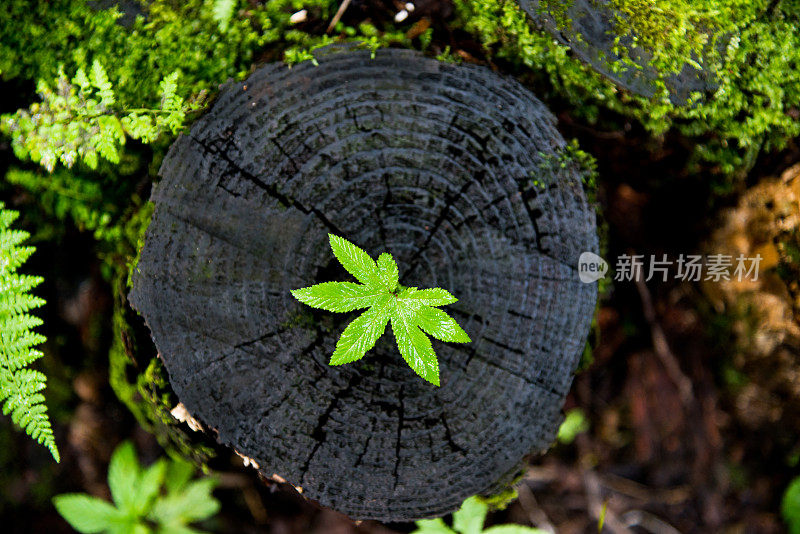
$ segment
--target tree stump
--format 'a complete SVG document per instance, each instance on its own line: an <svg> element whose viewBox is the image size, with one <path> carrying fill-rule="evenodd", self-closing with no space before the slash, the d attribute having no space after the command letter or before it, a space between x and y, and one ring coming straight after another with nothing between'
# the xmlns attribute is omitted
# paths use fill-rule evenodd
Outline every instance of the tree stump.
<svg viewBox="0 0 800 534"><path fill-rule="evenodd" d="M563 44L568 46L578 58L619 86L639 95L650 97L655 94L657 80L661 74L649 64L651 58L647 52L641 49L631 50L631 39L625 38L621 43L631 51L631 58L639 68L625 67L621 57L615 53L615 12L606 0L569 0L561 3L551 1L552 5L542 6L538 0L516 0L533 21ZM679 105L686 102L691 94L696 91L703 94L715 87L712 75L687 64L680 72L667 75L665 81L673 103ZM558 21L565 16L570 23L566 26ZM557 12L557 8L567 6L563 13Z"/></svg>
<svg viewBox="0 0 800 534"><path fill-rule="evenodd" d="M398 521L441 515L453 510L469 495L493 490L517 474L524 455L549 448L561 419L560 410L584 346L596 299L596 285L580 283L576 267L581 251L597 251L595 212L586 199L578 166L563 160L565 144L549 111L519 83L481 67L446 64L403 49L376 53L345 51L320 56L319 66L271 64L223 90L211 111L175 142L160 169L162 179L152 194L155 210L135 274L131 303L144 315L177 395L193 416L217 432L218 440L257 462L261 472L302 487L307 496L354 517ZM345 237L374 255L387 251L396 256L403 285L446 288L461 300L446 308L474 340L468 345L433 342L440 362L441 388L420 380L403 361L388 332L361 362L336 367L326 365L341 331L354 315L320 312L300 304L288 291L323 281L350 280L329 249L328 232Z"/></svg>

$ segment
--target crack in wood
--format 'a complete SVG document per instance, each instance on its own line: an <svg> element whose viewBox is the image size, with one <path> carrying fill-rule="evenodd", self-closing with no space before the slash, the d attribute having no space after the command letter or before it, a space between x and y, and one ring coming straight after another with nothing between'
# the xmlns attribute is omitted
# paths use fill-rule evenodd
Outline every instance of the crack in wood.
<svg viewBox="0 0 800 534"><path fill-rule="evenodd" d="M274 184L269 184L260 179L248 171L242 168L232 159L228 155L226 150L221 150L213 151L206 143L195 137L191 138L209 153L218 155L243 177L267 193L285 207L291 207L296 209L307 215L313 215L317 217L321 223L333 233L340 236L345 236L344 232L340 229L323 213L319 209L305 206L301 203L281 193ZM293 165L295 163L290 159ZM277 142L273 141L277 145Z"/></svg>
<svg viewBox="0 0 800 534"><path fill-rule="evenodd" d="M443 407L442 413L441 411L440 419L445 430L445 438L452 451L458 453L465 455L467 451L462 447L457 444L452 437L452 433L449 426L445 412Z"/></svg>
<svg viewBox="0 0 800 534"><path fill-rule="evenodd" d="M451 208L458 199L466 193L471 186L475 183L475 179L471 179L462 185L457 192L451 193L446 197L445 204L431 227L425 240L421 246L417 247L416 251L408 261L409 265L403 272L401 279L406 278L417 267L420 258L429 247L434 235L439 229L445 220Z"/></svg>
<svg viewBox="0 0 800 534"><path fill-rule="evenodd" d="M252 340L244 341L234 345L233 349L238 349L249 346L258 342L261 342L272 337L285 333L290 327L282 327L277 330L270 332Z"/></svg>
<svg viewBox="0 0 800 534"><path fill-rule="evenodd" d="M402 432L404 423L405 408L404 401L404 391L401 387L398 392L398 416L397 431L395 453L395 463L393 471L394 481L394 490L396 490L399 482L399 473L400 457Z"/></svg>
<svg viewBox="0 0 800 534"><path fill-rule="evenodd" d="M341 400L349 396L361 381L362 377L358 375L353 375L346 386L338 391L333 397L326 409L319 417L310 435L315 442L314 446L300 469L301 475L301 484L305 484L305 478L307 474L314 456L325 441L327 436L325 429L331 415L338 405Z"/></svg>

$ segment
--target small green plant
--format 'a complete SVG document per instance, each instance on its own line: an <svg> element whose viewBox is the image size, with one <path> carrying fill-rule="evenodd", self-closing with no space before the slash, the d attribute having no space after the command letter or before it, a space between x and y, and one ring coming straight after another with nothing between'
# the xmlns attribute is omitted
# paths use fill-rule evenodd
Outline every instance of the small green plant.
<svg viewBox="0 0 800 534"><path fill-rule="evenodd" d="M194 470L193 465L180 461L167 461L163 457L145 469L140 466L132 442L126 441L119 445L113 454L109 465L108 482L114 504L92 496L78 493L58 495L52 499L56 509L73 528L82 533L144 534L155 532L162 534L185 534L202 532L187 525L209 518L218 512L220 504L211 494L218 481L210 477L191 481Z"/></svg>
<svg viewBox="0 0 800 534"><path fill-rule="evenodd" d="M796 477L791 481L784 494L781 505L781 512L790 534L800 534L800 477Z"/></svg>
<svg viewBox="0 0 800 534"><path fill-rule="evenodd" d="M330 361L330 365L340 365L361 359L384 333L387 323L391 322L398 349L406 362L419 376L436 386L440 384L437 358L427 334L442 341L466 343L471 341L465 331L447 313L435 307L454 303L458 300L446 290L437 288L419 290L415 287L404 287L398 283L399 274L398 267L392 256L387 253L381 254L376 263L365 251L343 238L329 234L330 245L335 256L347 271L362 284L347 282L327 282L291 291L293 296L307 305L329 311L342 313L365 308L370 308L347 326L340 337Z"/></svg>
<svg viewBox="0 0 800 534"><path fill-rule="evenodd" d="M11 416L13 422L21 427L30 436L49 450L56 461L61 461L41 391L45 388L46 378L44 374L27 366L44 355L34 347L45 341L44 336L31 330L43 324L41 319L28 314L30 310L41 307L45 301L29 292L43 281L41 277L18 274L17 269L25 263L36 248L29 246L19 246L30 236L26 231L11 229L11 225L18 216L18 212L4 209L4 204L0 201L0 399L3 403L3 413Z"/></svg>
<svg viewBox="0 0 800 534"><path fill-rule="evenodd" d="M160 81L161 100L159 108L118 109L115 92L103 66L95 59L88 74L80 67L71 81L61 69L54 88L40 80L37 90L42 102L32 104L27 110L21 109L15 113L2 116L0 130L12 137L12 148L19 159L29 158L52 172L59 161L69 168L80 159L90 168L97 169L99 155L111 163L120 163L120 147L125 143L126 135L150 144L164 132L169 131L174 134L183 127L187 112L198 108L193 105L185 105L184 101L177 93L177 70Z"/></svg>
<svg viewBox="0 0 800 534"><path fill-rule="evenodd" d="M589 430L589 422L581 408L573 408L567 412L565 418L558 431L557 440L563 444L569 444L573 442L577 436Z"/></svg>
<svg viewBox="0 0 800 534"><path fill-rule="evenodd" d="M451 528L440 518L416 521L417 529L411 534L546 534L544 530L513 524L496 525L484 530L483 526L488 512L488 506L480 497L474 496L464 501L459 510L453 513L453 524Z"/></svg>

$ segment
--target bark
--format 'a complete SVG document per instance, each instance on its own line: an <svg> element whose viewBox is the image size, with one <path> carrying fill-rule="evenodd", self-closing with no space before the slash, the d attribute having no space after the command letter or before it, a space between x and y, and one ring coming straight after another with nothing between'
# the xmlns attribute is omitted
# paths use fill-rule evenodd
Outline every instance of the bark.
<svg viewBox="0 0 800 534"><path fill-rule="evenodd" d="M595 215L586 198L577 166L553 164L565 145L548 110L520 84L481 67L442 63L409 51L354 52L346 50L321 56L319 66L270 64L256 71L247 81L226 86L211 111L173 145L161 168L162 180L153 192L155 211L135 274L131 303L144 315L179 398L193 416L217 431L219 440L256 461L264 475L278 474L315 500L358 518L409 520L452 512L466 496L495 489L516 472L524 455L549 448L561 419L560 410L585 342L596 299L596 284L581 284L575 266L582 250L597 251ZM443 382L440 389L419 379L402 360L388 332L362 361L338 367L326 365L340 333L354 315L317 312L297 302L288 291L322 281L350 279L329 251L328 232L346 237L375 256L387 250L396 256L404 285L447 288L461 300L447 309L474 339L469 345L435 343Z"/></svg>

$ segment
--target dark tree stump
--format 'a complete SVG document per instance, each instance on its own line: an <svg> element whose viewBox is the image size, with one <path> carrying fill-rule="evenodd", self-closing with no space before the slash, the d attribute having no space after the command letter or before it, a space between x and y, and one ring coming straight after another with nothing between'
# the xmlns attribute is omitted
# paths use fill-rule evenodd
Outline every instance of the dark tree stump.
<svg viewBox="0 0 800 534"><path fill-rule="evenodd" d="M315 500L358 518L407 521L454 510L466 496L496 488L516 472L524 455L549 448L561 418L560 411L583 347L596 299L596 285L579 283L576 266L581 251L597 249L595 214L585 197L577 165L555 163L565 144L549 111L523 87L484 68L441 63L409 51L391 50L376 53L342 52L320 57L320 66L272 64L258 70L247 81L226 87L211 111L171 147L152 198L156 207L134 278L131 302L146 318L177 395L194 417L217 431L219 440L258 462L262 474L281 476ZM388 332L362 361L336 368L326 365L340 333L353 316L318 312L295 301L288 291L322 281L351 279L335 261L328 244L328 231L348 238L374 256L387 250L396 256L404 285L443 286L461 299L447 308L474 340L468 345L433 343L440 360L442 388L424 382L407 367Z"/></svg>
<svg viewBox="0 0 800 534"><path fill-rule="evenodd" d="M619 71L622 59L614 53L614 25L615 15L612 7L604 0L566 0L562 3L570 2L565 13L571 24L566 28L558 23L558 14L553 12L551 8L543 8L538 0L516 0L534 22L556 38L560 42L568 46L578 58L609 79L617 85L637 94L648 97L654 95L659 74L649 63L651 58L644 50L636 49L632 58L641 69L627 67ZM703 94L716 88L712 75L687 64L679 73L668 75L665 80L672 102L677 105L685 103L693 92L698 91ZM630 47L630 40L623 40L623 45Z"/></svg>

